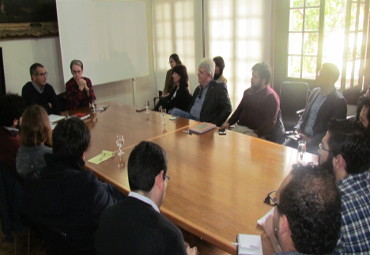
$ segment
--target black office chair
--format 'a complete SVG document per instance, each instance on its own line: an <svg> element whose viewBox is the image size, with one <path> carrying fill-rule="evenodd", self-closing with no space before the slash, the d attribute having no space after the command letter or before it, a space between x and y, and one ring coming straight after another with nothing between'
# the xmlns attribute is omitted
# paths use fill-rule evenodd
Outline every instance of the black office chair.
<svg viewBox="0 0 370 255"><path fill-rule="evenodd" d="M57 96L60 106L61 111L66 111L67 109L67 97L66 92L63 92L57 95Z"/></svg>
<svg viewBox="0 0 370 255"><path fill-rule="evenodd" d="M305 108L309 92L309 86L307 82L293 82L287 81L282 84L280 91L280 107L281 111L282 119L286 131L292 130L298 121L299 117L299 111Z"/></svg>
<svg viewBox="0 0 370 255"><path fill-rule="evenodd" d="M161 97L163 93L163 91L159 90L158 92L158 96L153 98L153 103L154 101L153 108L154 110Z"/></svg>
<svg viewBox="0 0 370 255"><path fill-rule="evenodd" d="M282 121L281 114L281 110L278 114L278 116L274 127L270 134L264 137L264 139L280 144L282 144L285 140L285 128Z"/></svg>

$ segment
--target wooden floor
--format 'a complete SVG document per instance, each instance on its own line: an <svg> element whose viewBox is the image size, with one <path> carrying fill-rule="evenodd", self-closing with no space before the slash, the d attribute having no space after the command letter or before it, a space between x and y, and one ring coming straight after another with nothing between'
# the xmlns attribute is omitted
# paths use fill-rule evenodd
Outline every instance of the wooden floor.
<svg viewBox="0 0 370 255"><path fill-rule="evenodd" d="M4 242L2 236L0 240L0 255L15 255L13 254L21 255L25 255L29 253L27 253L28 247L28 241L27 243L28 235L28 231L18 234L16 240L12 243L8 243ZM227 255L227 253L192 235L184 231L183 230L185 240L192 246L197 246L200 255ZM30 249L30 255L46 255L45 251L44 244L35 234L31 232Z"/></svg>
<svg viewBox="0 0 370 255"><path fill-rule="evenodd" d="M27 255L28 253L28 231L27 231L17 234L17 235L12 243L8 243L3 241L3 237L1 234L0 245L0 255ZM30 244L30 254L33 255L45 255L44 243L33 233L31 233Z"/></svg>

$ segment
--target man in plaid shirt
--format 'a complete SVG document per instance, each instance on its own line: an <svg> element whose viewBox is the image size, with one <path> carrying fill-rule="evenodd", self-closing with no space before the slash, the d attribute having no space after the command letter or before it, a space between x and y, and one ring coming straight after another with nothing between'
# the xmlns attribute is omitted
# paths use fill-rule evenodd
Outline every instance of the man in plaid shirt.
<svg viewBox="0 0 370 255"><path fill-rule="evenodd" d="M360 124L347 120L337 121L339 120L331 120L328 130L319 147L320 163L332 165L333 170L341 196L341 211L342 217L341 232L335 252L337 254L369 254L370 250L370 147L370 136Z"/></svg>

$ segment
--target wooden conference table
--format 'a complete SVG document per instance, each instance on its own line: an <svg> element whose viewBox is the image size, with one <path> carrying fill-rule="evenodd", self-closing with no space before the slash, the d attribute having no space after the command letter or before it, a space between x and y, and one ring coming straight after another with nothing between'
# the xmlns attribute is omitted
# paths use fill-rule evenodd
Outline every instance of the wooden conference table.
<svg viewBox="0 0 370 255"><path fill-rule="evenodd" d="M129 192L126 163L130 152L136 144L143 140L147 140L157 143L167 152L168 164L168 174L171 178L168 186L164 203L161 207L161 212L173 221L178 226L231 254L236 254L236 247L231 243L235 241L237 233L254 234L262 235L263 231L255 222L272 208L262 202L267 193L277 188L282 180L289 172L297 157L297 150L231 131L223 136L218 135L217 128L201 135L194 134L190 135L184 131L199 122L180 118L176 120L167 120L166 131L163 131L159 112L137 113L132 107L115 104L111 104L105 112L97 113L86 122L90 128L92 137L91 145L86 158L90 159L105 150L117 151L115 142L117 134L123 134L125 138L124 155L121 159L116 156L97 165L87 162L87 167L93 171L101 178L115 185L125 193ZM314 155L306 154L306 160L314 161ZM264 246L264 253L269 255L272 251Z"/></svg>

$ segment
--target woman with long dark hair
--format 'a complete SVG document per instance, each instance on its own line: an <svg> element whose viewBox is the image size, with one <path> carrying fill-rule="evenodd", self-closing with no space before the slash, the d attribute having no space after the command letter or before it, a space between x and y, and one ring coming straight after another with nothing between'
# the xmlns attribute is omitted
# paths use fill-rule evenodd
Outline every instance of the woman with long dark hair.
<svg viewBox="0 0 370 255"><path fill-rule="evenodd" d="M187 111L191 102L192 97L190 93L188 88L189 84L189 80L186 67L180 64L174 67L172 71L172 76L173 82L175 86L174 87L168 96L161 98L159 102L156 107L156 110L161 110L163 107L168 112L174 108L178 108L182 110Z"/></svg>

